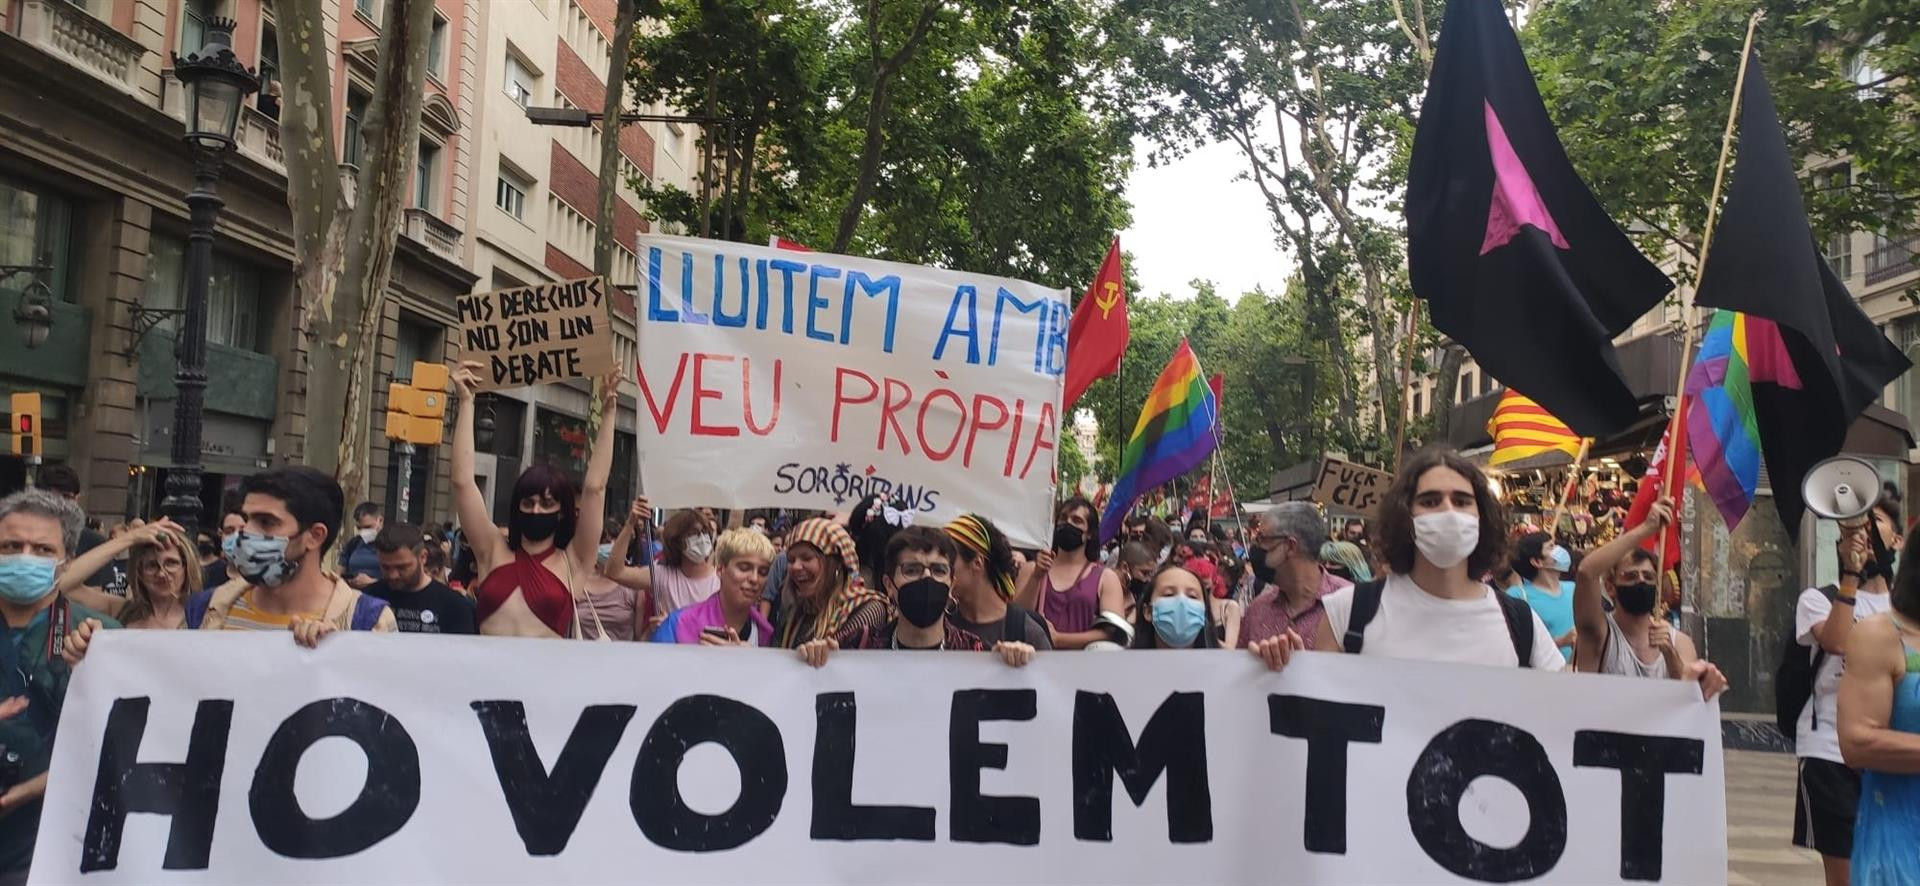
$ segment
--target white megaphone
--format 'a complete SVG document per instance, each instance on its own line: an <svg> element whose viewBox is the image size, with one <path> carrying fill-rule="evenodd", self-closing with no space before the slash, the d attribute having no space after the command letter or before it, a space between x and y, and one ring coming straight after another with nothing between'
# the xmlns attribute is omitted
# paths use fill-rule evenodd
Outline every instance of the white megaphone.
<svg viewBox="0 0 1920 886"><path fill-rule="evenodd" d="M1874 466L1858 457L1838 456L1820 462L1811 469L1805 478L1802 491L1806 507L1820 517L1845 522L1855 521L1865 516L1881 498L1883 482Z"/></svg>

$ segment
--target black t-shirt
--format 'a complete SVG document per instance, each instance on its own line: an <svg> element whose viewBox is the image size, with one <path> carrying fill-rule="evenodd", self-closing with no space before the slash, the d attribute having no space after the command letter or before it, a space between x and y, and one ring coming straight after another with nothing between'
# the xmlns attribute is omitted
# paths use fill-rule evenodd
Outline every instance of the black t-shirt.
<svg viewBox="0 0 1920 886"><path fill-rule="evenodd" d="M208 589L217 587L228 581L227 564L224 559L216 559L213 563L202 565L202 589Z"/></svg>
<svg viewBox="0 0 1920 886"><path fill-rule="evenodd" d="M947 616L948 621L963 630L980 638L989 649L1003 640L1009 639L1030 644L1037 650L1052 650L1051 639L1044 620L1037 614L1024 608L1009 604L1004 619L991 623L979 624L968 621L956 611L950 611ZM1009 625L1013 625L1012 636L1008 637Z"/></svg>
<svg viewBox="0 0 1920 886"><path fill-rule="evenodd" d="M126 584L124 566L116 574L115 565L111 563L90 576L84 584L97 588L104 589L118 588L114 593L124 593ZM83 528L77 548L72 554L75 558L108 541L104 534L91 528Z"/></svg>
<svg viewBox="0 0 1920 886"><path fill-rule="evenodd" d="M419 591L394 591L384 582L377 582L362 591L387 601L395 616L398 632L453 634L476 634L475 605L470 599L440 582L433 581Z"/></svg>

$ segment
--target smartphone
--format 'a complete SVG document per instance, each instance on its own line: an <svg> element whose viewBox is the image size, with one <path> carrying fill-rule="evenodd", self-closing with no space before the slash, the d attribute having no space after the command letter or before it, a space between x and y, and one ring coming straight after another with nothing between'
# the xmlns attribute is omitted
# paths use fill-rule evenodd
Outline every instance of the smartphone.
<svg viewBox="0 0 1920 886"><path fill-rule="evenodd" d="M728 639L728 630L723 627L716 627L710 626L703 629L702 633L713 636L719 639Z"/></svg>

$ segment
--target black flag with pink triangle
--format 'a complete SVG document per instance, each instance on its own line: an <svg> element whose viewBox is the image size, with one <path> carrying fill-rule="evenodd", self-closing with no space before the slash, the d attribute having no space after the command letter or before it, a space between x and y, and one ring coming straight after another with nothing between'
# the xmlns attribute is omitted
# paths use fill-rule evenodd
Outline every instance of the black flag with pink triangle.
<svg viewBox="0 0 1920 886"><path fill-rule="evenodd" d="M1583 436L1599 436L1625 429L1638 415L1637 401L1621 374L1612 340L1663 298L1673 285L1613 222L1576 173L1562 147L1499 0L1450 0L1416 133L1406 203L1410 276L1415 295L1426 301L1434 327L1466 348L1484 370L1507 386L1519 390Z"/></svg>

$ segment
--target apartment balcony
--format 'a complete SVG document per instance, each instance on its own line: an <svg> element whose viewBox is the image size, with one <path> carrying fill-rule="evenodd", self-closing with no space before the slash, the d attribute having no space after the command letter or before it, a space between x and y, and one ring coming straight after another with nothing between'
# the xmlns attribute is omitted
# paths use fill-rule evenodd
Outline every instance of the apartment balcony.
<svg viewBox="0 0 1920 886"><path fill-rule="evenodd" d="M67 62L128 95L135 95L141 57L146 51L136 40L117 31L112 26L65 0L20 0L17 34L23 41Z"/></svg>
<svg viewBox="0 0 1920 886"><path fill-rule="evenodd" d="M462 231L421 208L409 208L405 210L403 232L406 236L424 245L434 254L457 264L462 261L461 252Z"/></svg>
<svg viewBox="0 0 1920 886"><path fill-rule="evenodd" d="M1874 237L1874 248L1867 253L1865 264L1865 283L1871 286L1920 270L1920 232L1893 239Z"/></svg>

